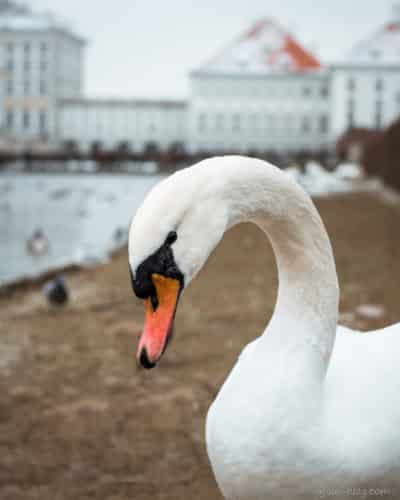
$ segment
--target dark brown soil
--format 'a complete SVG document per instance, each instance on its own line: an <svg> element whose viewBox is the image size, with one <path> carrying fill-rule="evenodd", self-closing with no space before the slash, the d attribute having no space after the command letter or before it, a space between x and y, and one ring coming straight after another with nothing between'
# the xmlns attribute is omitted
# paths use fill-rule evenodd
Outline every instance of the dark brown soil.
<svg viewBox="0 0 400 500"><path fill-rule="evenodd" d="M20 290L0 299L0 499L5 500L62 500L66 499L137 500L221 500L208 462L204 444L204 422L208 407L243 346L261 332L273 309L276 291L276 270L269 244L255 227L244 225L229 232L198 278L183 296L177 318L175 337L159 367L149 372L137 369L134 356L142 322L142 305L131 293L126 252L115 257L111 264L96 269L67 275L74 298L69 306L58 311L46 305L39 289ZM316 201L333 242L342 291L341 310L343 322L360 329L377 328L400 320L400 211L398 206L385 203L374 193L334 196ZM362 304L382 305L383 315L377 318L365 318L355 310Z"/></svg>

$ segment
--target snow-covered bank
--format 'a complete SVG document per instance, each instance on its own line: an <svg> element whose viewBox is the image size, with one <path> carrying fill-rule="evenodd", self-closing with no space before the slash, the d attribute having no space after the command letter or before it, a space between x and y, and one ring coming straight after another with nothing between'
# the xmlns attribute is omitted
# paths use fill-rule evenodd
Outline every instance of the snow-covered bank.
<svg viewBox="0 0 400 500"><path fill-rule="evenodd" d="M311 161L306 164L304 171L296 166L289 167L285 170L302 185L308 193L315 196L320 195L327 195L331 193L346 192L355 190L360 187L360 183L363 179L362 169L357 164L351 163L345 163L341 164L332 172L328 171L316 162Z"/></svg>

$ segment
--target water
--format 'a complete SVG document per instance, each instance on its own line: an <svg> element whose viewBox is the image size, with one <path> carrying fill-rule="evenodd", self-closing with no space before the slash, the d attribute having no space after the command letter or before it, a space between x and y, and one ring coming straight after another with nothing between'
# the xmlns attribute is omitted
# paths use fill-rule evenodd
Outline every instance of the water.
<svg viewBox="0 0 400 500"><path fill-rule="evenodd" d="M74 263L91 263L106 259L110 251L126 241L128 227L133 215L146 194L153 185L160 180L161 176L91 175L52 174L38 175L5 174L0 176L0 284L25 276L36 276L47 269ZM41 256L31 256L27 250L27 241L38 227L43 231L50 243L49 253Z"/></svg>

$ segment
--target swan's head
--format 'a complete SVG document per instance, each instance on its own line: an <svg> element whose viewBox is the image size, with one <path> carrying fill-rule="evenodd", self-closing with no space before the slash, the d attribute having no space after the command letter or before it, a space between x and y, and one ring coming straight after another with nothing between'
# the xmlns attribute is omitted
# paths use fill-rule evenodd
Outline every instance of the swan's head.
<svg viewBox="0 0 400 500"><path fill-rule="evenodd" d="M151 368L155 366L165 350L172 333L173 324L178 302L182 292L201 268L211 252L220 240L227 226L226 210L220 199L212 194L215 190L215 180L206 178L198 167L191 167L175 174L158 184L148 195L134 217L129 233L129 261L133 290L136 296L145 301L145 324L139 343L137 353L138 362L145 368Z"/></svg>

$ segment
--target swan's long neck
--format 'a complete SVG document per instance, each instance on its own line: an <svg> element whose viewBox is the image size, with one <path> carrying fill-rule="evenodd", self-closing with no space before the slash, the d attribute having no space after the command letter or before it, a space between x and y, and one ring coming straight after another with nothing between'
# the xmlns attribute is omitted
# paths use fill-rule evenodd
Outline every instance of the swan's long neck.
<svg viewBox="0 0 400 500"><path fill-rule="evenodd" d="M295 349L299 352L306 352L309 357L315 359L317 365L326 370L334 342L337 322L339 292L334 260L328 235L317 211L310 198L288 175L276 168L254 159L233 157L222 159L226 164L222 183L218 188L222 203L226 203L228 208L229 226L246 221L253 221L269 236L276 258L279 282L278 297L273 317L264 335L270 343Z"/></svg>

